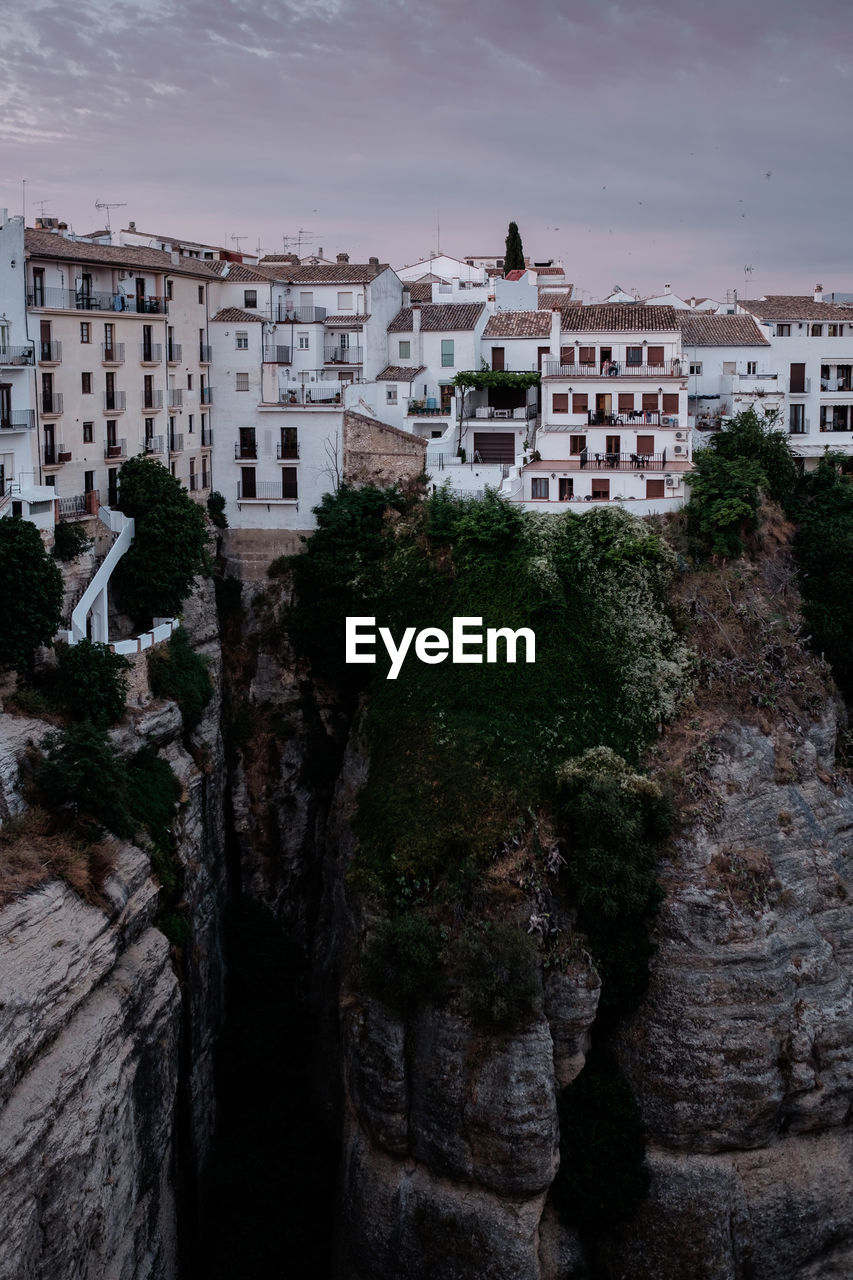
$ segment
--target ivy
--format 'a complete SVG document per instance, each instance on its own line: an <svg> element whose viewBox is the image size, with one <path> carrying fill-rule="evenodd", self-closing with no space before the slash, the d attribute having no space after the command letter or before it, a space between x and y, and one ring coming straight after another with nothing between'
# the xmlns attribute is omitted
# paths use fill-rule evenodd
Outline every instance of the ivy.
<svg viewBox="0 0 853 1280"><path fill-rule="evenodd" d="M455 386L462 388L480 390L490 388L500 388L525 389L540 385L541 377L539 371L518 372L485 369L474 371L460 371L453 380Z"/></svg>

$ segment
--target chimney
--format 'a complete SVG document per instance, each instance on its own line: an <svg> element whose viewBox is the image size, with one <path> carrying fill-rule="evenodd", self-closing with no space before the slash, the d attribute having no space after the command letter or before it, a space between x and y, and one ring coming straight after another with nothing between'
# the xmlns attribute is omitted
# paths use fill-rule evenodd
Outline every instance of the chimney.
<svg viewBox="0 0 853 1280"><path fill-rule="evenodd" d="M404 287L402 291L402 299L401 304L403 308L411 307L411 294L410 289Z"/></svg>
<svg viewBox="0 0 853 1280"><path fill-rule="evenodd" d="M671 283L665 283L664 287L664 291L665 295L669 295L671 291Z"/></svg>
<svg viewBox="0 0 853 1280"><path fill-rule="evenodd" d="M128 230L132 232L136 232L136 224L134 220L128 222Z"/></svg>
<svg viewBox="0 0 853 1280"><path fill-rule="evenodd" d="M323 258L323 248L324 247L320 246L318 252L318 257Z"/></svg>
<svg viewBox="0 0 853 1280"><path fill-rule="evenodd" d="M823 302L823 287L821 283L817 283L815 286L814 295L814 302Z"/></svg>
<svg viewBox="0 0 853 1280"><path fill-rule="evenodd" d="M369 258L369 264L373 269L373 274L376 275L379 273L379 259L373 256Z"/></svg>
<svg viewBox="0 0 853 1280"><path fill-rule="evenodd" d="M173 249L170 253L170 258L173 265L180 265L180 253Z"/></svg>
<svg viewBox="0 0 853 1280"><path fill-rule="evenodd" d="M550 345L550 354L553 359L559 361L560 357L561 341L561 311L557 308L553 308L551 312Z"/></svg>
<svg viewBox="0 0 853 1280"><path fill-rule="evenodd" d="M420 333L421 319L421 309L419 304L412 305L412 331L414 336L418 337Z"/></svg>
<svg viewBox="0 0 853 1280"><path fill-rule="evenodd" d="M348 253L344 252L339 252L336 257L337 264L344 264L349 263L349 257Z"/></svg>

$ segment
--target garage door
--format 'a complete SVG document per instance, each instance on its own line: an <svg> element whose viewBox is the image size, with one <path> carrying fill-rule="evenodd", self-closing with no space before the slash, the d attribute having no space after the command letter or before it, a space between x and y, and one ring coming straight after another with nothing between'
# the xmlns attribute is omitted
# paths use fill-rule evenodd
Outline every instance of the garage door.
<svg viewBox="0 0 853 1280"><path fill-rule="evenodd" d="M515 436L513 432L503 433L480 432L474 434L474 446L475 454L479 454L480 460L485 463L515 463Z"/></svg>

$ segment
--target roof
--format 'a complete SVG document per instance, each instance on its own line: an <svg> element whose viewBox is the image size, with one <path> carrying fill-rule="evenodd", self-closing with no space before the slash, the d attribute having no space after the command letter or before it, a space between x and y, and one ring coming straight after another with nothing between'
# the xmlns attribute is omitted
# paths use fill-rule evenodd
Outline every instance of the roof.
<svg viewBox="0 0 853 1280"><path fill-rule="evenodd" d="M551 334L551 310L538 310L536 311L500 311L491 316L483 333L483 338L500 337L547 337Z"/></svg>
<svg viewBox="0 0 853 1280"><path fill-rule="evenodd" d="M192 259L181 259L175 264L170 253L143 247L127 247L97 244L78 240L68 240L64 236L48 231L27 228L25 234L26 253L30 258L70 260L76 262L128 268L140 268L162 273L183 274L213 278L217 277L220 263L207 263Z"/></svg>
<svg viewBox="0 0 853 1280"><path fill-rule="evenodd" d="M370 319L370 313L344 313L340 314L326 315L324 323L326 324L341 325L353 327L361 327L364 323Z"/></svg>
<svg viewBox="0 0 853 1280"><path fill-rule="evenodd" d="M425 438L417 436L413 432L402 430L379 419L348 409L344 411L344 424L354 419L371 427L379 428L383 431L405 439L425 448L426 450L427 442Z"/></svg>
<svg viewBox="0 0 853 1280"><path fill-rule="evenodd" d="M555 275L564 276L565 272L563 267L551 265L540 266L538 267L534 265L533 270L539 275Z"/></svg>
<svg viewBox="0 0 853 1280"><path fill-rule="evenodd" d="M539 287L538 292L538 301L540 309L547 308L563 310L573 305L580 305L575 302L573 303L572 294L573 286L569 285L565 290L553 291Z"/></svg>
<svg viewBox="0 0 853 1280"><path fill-rule="evenodd" d="M217 260L215 267L217 275L226 282L260 282L269 283L271 278L270 273L258 271L256 267L242 263Z"/></svg>
<svg viewBox="0 0 853 1280"><path fill-rule="evenodd" d="M473 330L485 308L485 302L468 304L429 304L420 306L420 327L422 332L455 331ZM412 307L401 309L388 326L388 332L396 332L409 333L413 332Z"/></svg>
<svg viewBox="0 0 853 1280"><path fill-rule="evenodd" d="M329 264L290 266L283 264L284 270L281 277L297 283L339 284L348 284L369 283L379 274L389 269L388 264L335 263Z"/></svg>
<svg viewBox="0 0 853 1280"><path fill-rule="evenodd" d="M739 306L760 319L788 321L852 321L850 309L835 304L823 302L815 302L812 297L791 295L768 295L758 301L737 300Z"/></svg>
<svg viewBox="0 0 853 1280"><path fill-rule="evenodd" d="M669 305L645 306L641 304L612 303L586 305L572 304L562 310L562 330L564 334L568 332L614 332L677 331L676 311Z"/></svg>
<svg viewBox="0 0 853 1280"><path fill-rule="evenodd" d="M389 365L377 374L377 380L384 380L398 382L411 382L424 370L426 366L413 367L393 365Z"/></svg>
<svg viewBox="0 0 853 1280"><path fill-rule="evenodd" d="M526 273L526 269L513 269L506 273L504 278L508 280L515 281L521 280Z"/></svg>
<svg viewBox="0 0 853 1280"><path fill-rule="evenodd" d="M432 303L432 284L429 282L412 282L403 288L408 288L412 303Z"/></svg>
<svg viewBox="0 0 853 1280"><path fill-rule="evenodd" d="M235 307L225 307L212 317L212 322L221 322L240 323L247 322L264 323L265 317L255 312L245 310Z"/></svg>
<svg viewBox="0 0 853 1280"><path fill-rule="evenodd" d="M682 341L685 346L770 346L769 342L752 317L748 315L718 315L710 313L678 312L675 317L682 334Z"/></svg>

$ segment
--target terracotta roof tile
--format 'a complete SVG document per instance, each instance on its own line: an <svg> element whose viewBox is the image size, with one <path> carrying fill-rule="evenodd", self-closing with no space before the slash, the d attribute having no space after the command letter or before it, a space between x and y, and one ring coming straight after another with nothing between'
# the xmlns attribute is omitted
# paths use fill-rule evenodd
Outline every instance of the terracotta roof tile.
<svg viewBox="0 0 853 1280"><path fill-rule="evenodd" d="M411 382L424 370L426 366L413 367L389 365L377 374L377 380L384 380L398 382Z"/></svg>
<svg viewBox="0 0 853 1280"><path fill-rule="evenodd" d="M676 321L681 330L683 346L770 346L769 342L751 315L717 315L713 313L699 313L675 311Z"/></svg>
<svg viewBox="0 0 853 1280"><path fill-rule="evenodd" d="M546 337L550 335L551 323L551 310L538 310L536 311L500 311L491 316L483 333L483 338L502 337Z"/></svg>
<svg viewBox="0 0 853 1280"><path fill-rule="evenodd" d="M256 267L241 263L218 261L216 265L217 273L224 282L260 282L269 283L271 277L269 273L259 271Z"/></svg>
<svg viewBox="0 0 853 1280"><path fill-rule="evenodd" d="M370 313L344 313L340 314L327 315L324 322L326 324L360 327L370 319Z"/></svg>
<svg viewBox="0 0 853 1280"><path fill-rule="evenodd" d="M572 304L562 310L562 334L576 332L614 332L677 331L676 313L670 305L646 306L641 304L606 303L586 305Z"/></svg>
<svg viewBox="0 0 853 1280"><path fill-rule="evenodd" d="M222 309L212 317L212 322L220 322L241 323L245 322L264 323L264 316L254 312L248 311L235 307L227 307Z"/></svg>
<svg viewBox="0 0 853 1280"><path fill-rule="evenodd" d="M558 309L563 310L573 305L580 305L572 300L572 285L566 289L559 291L550 291L541 287L538 290L538 301L540 309Z"/></svg>
<svg viewBox="0 0 853 1280"><path fill-rule="evenodd" d="M127 268L139 268L162 273L179 274L216 278L219 274L215 269L220 263L207 263L197 260L180 258L177 264L172 262L171 254L143 247L126 247L96 244L77 240L68 240L64 236L47 231L27 228L25 234L25 245L28 258L57 259Z"/></svg>
<svg viewBox="0 0 853 1280"><path fill-rule="evenodd" d="M739 307L760 319L787 321L845 321L850 322L853 317L850 309L834 304L823 302L815 302L812 297L791 295L768 295L758 301L738 300Z"/></svg>
<svg viewBox="0 0 853 1280"><path fill-rule="evenodd" d="M421 331L426 332L473 330L484 310L485 302L467 304L429 304L420 306L421 322ZM388 326L388 332L396 332L409 333L413 332L412 317L412 307L401 309Z"/></svg>
<svg viewBox="0 0 853 1280"><path fill-rule="evenodd" d="M338 263L325 265L303 265L296 267L285 268L286 278L297 283L333 284L337 283L346 284L369 283L379 274L389 269L388 264L379 264Z"/></svg>
<svg viewBox="0 0 853 1280"><path fill-rule="evenodd" d="M407 286L403 286L408 288L412 302L428 303L432 303L432 284L428 282L412 282Z"/></svg>

